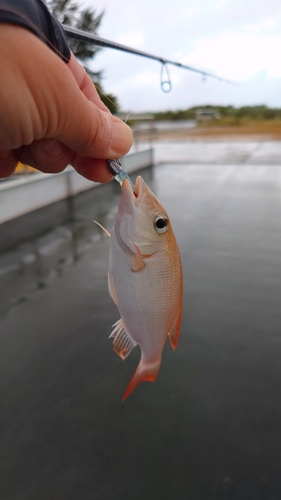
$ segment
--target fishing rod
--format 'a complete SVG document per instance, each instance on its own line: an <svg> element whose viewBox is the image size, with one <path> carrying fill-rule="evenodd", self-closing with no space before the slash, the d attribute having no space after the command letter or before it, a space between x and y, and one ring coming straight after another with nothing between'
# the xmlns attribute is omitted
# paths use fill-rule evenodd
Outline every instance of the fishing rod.
<svg viewBox="0 0 281 500"><path fill-rule="evenodd" d="M162 64L161 73L161 87L164 92L169 92L171 89L171 82L169 73L166 65L172 65L182 69L188 70L202 75L204 80L208 77L234 85L236 85L233 81L226 79L196 68L174 61L145 52L105 39L91 33L69 26L62 24L63 28L67 35L73 38L84 42L88 42L100 47L110 48L155 60ZM164 80L164 68L168 78L168 80ZM168 84L168 90L164 88Z"/></svg>

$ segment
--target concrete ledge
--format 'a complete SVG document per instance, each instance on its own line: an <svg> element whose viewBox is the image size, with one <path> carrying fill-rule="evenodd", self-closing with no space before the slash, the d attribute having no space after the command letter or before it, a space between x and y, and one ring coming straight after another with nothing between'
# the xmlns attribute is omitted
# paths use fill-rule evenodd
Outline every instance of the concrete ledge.
<svg viewBox="0 0 281 500"><path fill-rule="evenodd" d="M74 169L68 167L65 171L59 174L47 174L39 173L33 174L27 177L14 178L10 180L0 183L0 223L3 223L58 201L77 194L80 192L99 186L99 183L95 183L86 179L78 174ZM136 170L147 167L153 164L153 149L149 149L125 156L122 160L123 168L130 173Z"/></svg>

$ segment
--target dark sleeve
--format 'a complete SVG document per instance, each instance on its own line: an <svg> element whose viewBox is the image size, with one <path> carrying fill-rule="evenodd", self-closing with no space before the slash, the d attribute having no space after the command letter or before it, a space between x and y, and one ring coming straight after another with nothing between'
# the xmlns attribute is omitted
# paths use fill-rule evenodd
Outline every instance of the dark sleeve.
<svg viewBox="0 0 281 500"><path fill-rule="evenodd" d="M31 31L53 50L67 63L70 59L70 51L66 35L61 25L52 15L44 3L40 0L0 0L0 23L9 23L18 25L26 28Z"/></svg>

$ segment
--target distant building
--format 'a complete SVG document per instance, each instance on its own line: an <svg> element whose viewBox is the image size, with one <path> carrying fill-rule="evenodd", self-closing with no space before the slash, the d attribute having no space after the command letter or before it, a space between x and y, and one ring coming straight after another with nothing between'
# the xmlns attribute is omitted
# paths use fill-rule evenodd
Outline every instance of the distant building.
<svg viewBox="0 0 281 500"><path fill-rule="evenodd" d="M220 119L220 115L216 109L207 107L209 108L201 108L196 111L196 121L199 123L205 121L216 119Z"/></svg>

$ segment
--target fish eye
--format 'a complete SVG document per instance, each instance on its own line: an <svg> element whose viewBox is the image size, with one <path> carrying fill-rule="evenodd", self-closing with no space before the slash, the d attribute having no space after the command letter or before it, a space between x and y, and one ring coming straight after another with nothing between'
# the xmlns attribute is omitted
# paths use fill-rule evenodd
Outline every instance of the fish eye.
<svg viewBox="0 0 281 500"><path fill-rule="evenodd" d="M169 224L169 220L167 216L163 214L158 214L155 216L154 223L154 227L157 233L164 233L168 230Z"/></svg>

